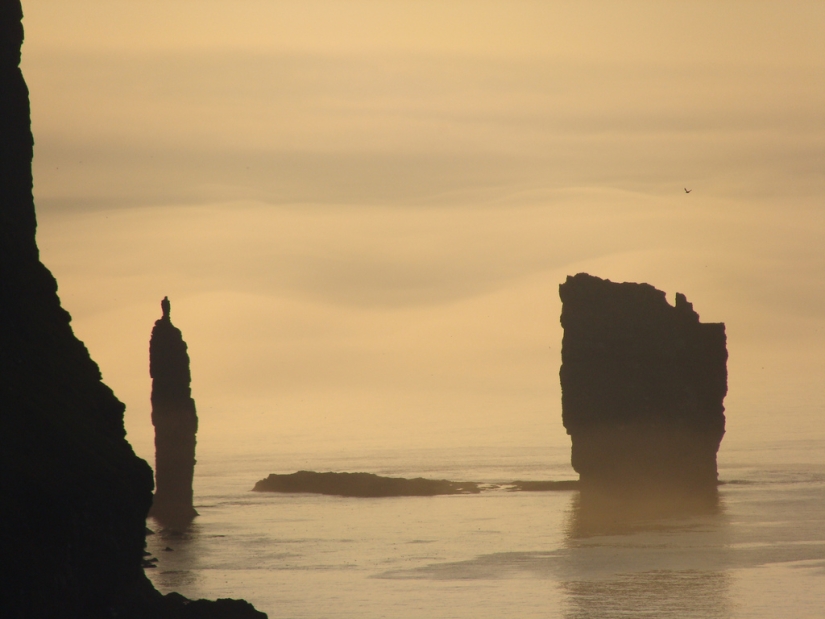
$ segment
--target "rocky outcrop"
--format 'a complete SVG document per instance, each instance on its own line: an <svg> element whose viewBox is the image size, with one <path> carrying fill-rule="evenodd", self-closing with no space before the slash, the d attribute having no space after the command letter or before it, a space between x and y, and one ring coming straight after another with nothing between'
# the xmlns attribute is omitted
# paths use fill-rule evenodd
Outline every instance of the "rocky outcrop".
<svg viewBox="0 0 825 619"><path fill-rule="evenodd" d="M480 493L479 485L473 482L456 482L418 478L411 479L386 477L368 473L346 473L302 471L291 474L271 474L266 478L257 482L254 487L253 491L291 493L313 493L351 497L429 496L455 494Z"/></svg>
<svg viewBox="0 0 825 619"><path fill-rule="evenodd" d="M509 491L536 492L548 492L578 490L580 486L579 480L565 480L561 481L517 481L502 485Z"/></svg>
<svg viewBox="0 0 825 619"><path fill-rule="evenodd" d="M0 7L0 296L0 553L4 567L0 585L0 605L2 617L128 617L133 618L197 616L215 616L190 605L173 603L153 589L141 570L146 518L151 502L153 482L150 466L136 456L126 439L123 421L124 406L102 381L100 372L83 344L72 333L69 314L61 308L55 279L40 261L35 239L36 222L32 191L31 163L33 151L28 94L19 66L23 36L21 6L18 0L1 0Z"/></svg>
<svg viewBox="0 0 825 619"><path fill-rule="evenodd" d="M292 474L272 474L256 483L252 491L287 493L311 493L349 497L371 498L403 496L430 496L460 494L477 494L482 492L502 490L510 492L545 492L577 490L580 486L579 480L553 481L523 481L488 483L484 482L458 482L421 478L407 479L403 478L385 477L367 473L344 473L304 471L299 471Z"/></svg>
<svg viewBox="0 0 825 619"><path fill-rule="evenodd" d="M152 378L152 422L155 428L155 478L156 484L153 504L149 514L162 523L175 527L184 525L191 521L197 514L193 504L193 481L198 420L190 386L191 379L187 347L180 330L173 325L170 318L171 304L166 296L161 303L163 315L154 325L150 342L150 374Z"/></svg>
<svg viewBox="0 0 825 619"><path fill-rule="evenodd" d="M683 294L677 294L674 307L667 302L665 293L647 284L616 283L581 273L560 284L563 335L561 378L563 423L572 440L572 463L584 486L700 490L715 489L717 482L716 455L725 430L724 401L727 389L725 324L703 324Z"/></svg>

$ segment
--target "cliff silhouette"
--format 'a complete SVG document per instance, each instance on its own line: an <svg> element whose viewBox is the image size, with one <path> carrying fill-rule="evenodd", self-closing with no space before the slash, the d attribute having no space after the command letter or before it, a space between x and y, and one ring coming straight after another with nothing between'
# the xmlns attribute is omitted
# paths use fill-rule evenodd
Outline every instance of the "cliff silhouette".
<svg viewBox="0 0 825 619"><path fill-rule="evenodd" d="M3 617L125 617L130 618L265 617L244 601L192 602L176 595L162 596L152 586L141 570L146 516L152 501L153 482L151 468L135 454L126 439L123 421L124 406L102 381L100 372L84 345L72 333L69 314L61 308L55 279L40 261L35 238L36 227L31 168L33 149L28 91L19 66L23 34L20 0L1 0L0 5L0 249L0 509L0 552L5 568L0 584L0 601Z"/></svg>
<svg viewBox="0 0 825 619"><path fill-rule="evenodd" d="M190 388L191 378L187 346L180 330L173 325L170 318L171 302L165 297L161 303L163 316L155 322L150 341L150 374L152 378L152 422L155 428L156 465L155 469L156 487L150 515L162 523L175 527L187 524L198 514L193 505L193 482L195 459L196 436L198 420Z"/></svg>
<svg viewBox="0 0 825 619"><path fill-rule="evenodd" d="M651 489L714 493L717 483L716 455L725 431L724 400L727 390L727 355L724 323L703 324L684 295L677 293L674 307L667 302L665 293L647 284L617 283L582 273L569 277L559 288L563 305L561 319L563 329L561 378L563 423L572 440L572 466L579 474L583 490L593 488L647 491Z"/></svg>

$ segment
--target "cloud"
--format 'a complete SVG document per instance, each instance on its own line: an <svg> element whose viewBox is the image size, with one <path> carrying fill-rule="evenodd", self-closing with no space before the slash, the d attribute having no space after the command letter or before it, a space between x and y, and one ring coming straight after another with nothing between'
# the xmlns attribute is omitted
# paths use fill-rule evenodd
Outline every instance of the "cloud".
<svg viewBox="0 0 825 619"><path fill-rule="evenodd" d="M607 58L601 62L397 54L373 56L202 51L182 53L33 53L26 69L34 104L36 194L40 208L92 208L247 199L275 203L313 202L398 205L466 197L540 189L591 186L659 193L690 184L721 195L816 195L824 184L820 163L825 152L824 93L816 87L820 69L806 67L671 65L651 61L627 67Z"/></svg>

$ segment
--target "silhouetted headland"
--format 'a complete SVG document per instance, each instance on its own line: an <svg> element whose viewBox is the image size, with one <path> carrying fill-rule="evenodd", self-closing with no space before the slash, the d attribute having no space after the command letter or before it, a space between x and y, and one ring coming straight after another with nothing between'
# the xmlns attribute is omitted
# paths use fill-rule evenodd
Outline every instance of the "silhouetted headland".
<svg viewBox="0 0 825 619"><path fill-rule="evenodd" d="M61 617L149 619L265 618L245 601L192 602L174 594L163 596L153 588L142 569L145 535L145 519L152 500L153 478L149 465L135 455L124 434L123 405L102 381L99 369L70 327L70 315L60 306L55 278L40 261L35 238L36 223L31 168L33 151L28 90L19 67L23 38L22 9L19 0L0 1L0 507L0 551L5 569L0 582L0 613L4 617Z"/></svg>
<svg viewBox="0 0 825 619"><path fill-rule="evenodd" d="M155 322L150 341L150 374L152 378L152 422L155 428L155 471L156 487L150 515L168 526L184 526L198 514L193 505L193 480L195 460L196 435L198 422L194 401L191 396L190 362L185 341L180 330L173 325L170 318L171 306L169 299L165 296L161 303L162 317Z"/></svg>
<svg viewBox="0 0 825 619"><path fill-rule="evenodd" d="M403 478L384 477L368 473L346 473L302 471L291 474L272 474L256 483L253 490L261 492L308 493L353 497L433 496L439 495L480 493L479 484L472 482L453 482L445 480L434 480L422 478L407 479Z"/></svg>
<svg viewBox="0 0 825 619"><path fill-rule="evenodd" d="M727 355L724 323L703 324L684 295L676 293L675 307L667 302L665 293L647 284L616 283L580 272L559 286L562 305L561 323L564 329L561 374L563 423L572 440L572 467L579 473L583 492L594 489L639 496L653 492L700 494L715 495L717 483L716 455L725 430L724 401L727 390Z"/></svg>

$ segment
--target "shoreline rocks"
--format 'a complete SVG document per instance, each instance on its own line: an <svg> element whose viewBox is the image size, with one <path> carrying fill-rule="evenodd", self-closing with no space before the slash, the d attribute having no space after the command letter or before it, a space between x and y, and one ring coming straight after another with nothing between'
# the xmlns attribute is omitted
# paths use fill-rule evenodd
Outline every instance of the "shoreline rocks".
<svg viewBox="0 0 825 619"><path fill-rule="evenodd" d="M399 497L472 494L501 489L511 492L525 492L566 491L579 489L579 480L551 481L519 481L499 483L465 482L458 482L420 478L411 479L380 476L368 473L361 473L300 471L290 474L272 474L256 483L252 491L259 492L292 493L308 493L361 498Z"/></svg>
<svg viewBox="0 0 825 619"><path fill-rule="evenodd" d="M253 492L312 493L350 497L430 496L453 494L475 494L481 491L477 483L471 482L453 482L445 480L433 480L422 478L408 479L402 478L384 477L368 473L362 473L298 471L292 474L272 474L256 483Z"/></svg>

